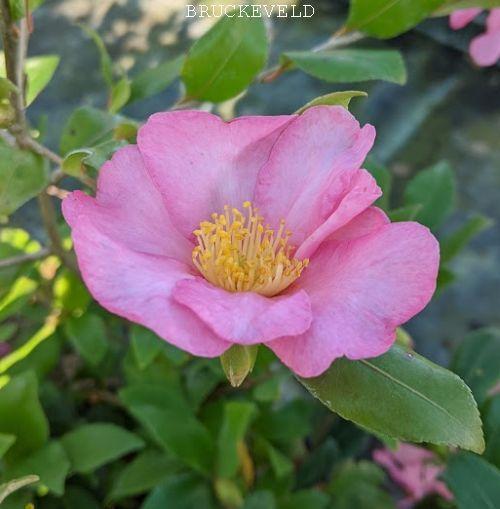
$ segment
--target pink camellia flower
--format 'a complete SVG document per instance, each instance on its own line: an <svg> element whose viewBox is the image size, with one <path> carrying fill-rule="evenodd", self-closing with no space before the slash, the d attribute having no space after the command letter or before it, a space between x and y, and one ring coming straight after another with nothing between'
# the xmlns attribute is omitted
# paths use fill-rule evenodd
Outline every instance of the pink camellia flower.
<svg viewBox="0 0 500 509"><path fill-rule="evenodd" d="M477 65L482 66L490 66L495 65L500 58L500 8L490 10L486 23L486 31L482 34L472 39L469 50L472 58ZM463 28L473 20L482 10L479 8L469 8L453 12L450 17L450 27L456 30Z"/></svg>
<svg viewBox="0 0 500 509"><path fill-rule="evenodd" d="M444 466L435 454L424 448L402 443L395 451L384 449L374 450L373 459L387 470L392 479L404 490L406 496L399 504L399 509L408 509L429 495L436 494L447 500L453 500L453 496L444 483L438 479L444 470Z"/></svg>
<svg viewBox="0 0 500 509"><path fill-rule="evenodd" d="M202 111L179 111L154 114L139 131L137 145L122 148L101 168L96 199L76 190L63 201L63 212L70 226L82 276L95 299L108 310L147 327L172 344L197 356L218 357L233 344L248 345L263 343L297 374L307 377L319 375L339 356L357 359L377 356L387 351L395 340L395 329L425 307L434 292L439 259L438 244L428 229L414 222L391 223L381 210L371 205L382 194L374 179L361 165L373 143L376 130L370 125L362 127L346 109L336 106L318 106L300 115L242 117L226 123L216 116Z"/></svg>

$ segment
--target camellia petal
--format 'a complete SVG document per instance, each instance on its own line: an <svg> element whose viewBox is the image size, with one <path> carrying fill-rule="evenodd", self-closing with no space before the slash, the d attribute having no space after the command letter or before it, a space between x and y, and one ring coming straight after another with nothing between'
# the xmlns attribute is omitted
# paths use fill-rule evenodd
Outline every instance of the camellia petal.
<svg viewBox="0 0 500 509"><path fill-rule="evenodd" d="M450 15L450 24L451 28L456 30L461 29L468 25L475 17L479 15L482 10L481 8L468 8L466 9L461 9L454 12Z"/></svg>
<svg viewBox="0 0 500 509"><path fill-rule="evenodd" d="M228 341L239 344L247 345L265 342L285 335L290 336L301 334L307 330L311 323L311 307L309 298L306 292L302 291L293 292L280 296L269 298L250 292L229 292L214 286L202 279L180 280L173 291L173 295L176 300L189 308L219 336Z"/></svg>
<svg viewBox="0 0 500 509"><path fill-rule="evenodd" d="M222 213L225 205L240 207L244 201L252 199L258 172L269 156L270 151L278 136L296 116L267 116L242 117L230 122L225 122L215 115L200 111L178 111L154 114L139 131L138 144L149 171L164 197L174 223L187 238L192 238L192 233L201 221L209 219L212 213Z"/></svg>
<svg viewBox="0 0 500 509"><path fill-rule="evenodd" d="M485 33L473 39L470 46L470 54L475 63L480 66L490 66L495 65L500 58L500 9L493 9L490 13L487 20L487 29Z"/></svg>
<svg viewBox="0 0 500 509"><path fill-rule="evenodd" d="M307 291L311 300L313 319L310 329L301 336L278 339L267 344L287 366L300 375L306 377L317 376L327 369L333 360L344 355L352 360L378 356L388 350L395 340L395 328L423 309L430 299L435 289L439 260L439 245L428 229L416 223L394 223L384 225L373 232L357 239L344 241L330 240L320 247L310 265L296 284Z"/></svg>

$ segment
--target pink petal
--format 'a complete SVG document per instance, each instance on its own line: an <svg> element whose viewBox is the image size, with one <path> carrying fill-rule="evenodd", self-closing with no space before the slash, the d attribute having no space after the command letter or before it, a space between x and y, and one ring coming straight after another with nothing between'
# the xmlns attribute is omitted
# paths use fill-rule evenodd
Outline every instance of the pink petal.
<svg viewBox="0 0 500 509"><path fill-rule="evenodd" d="M393 223L384 225L372 233L356 239L344 241L331 240L323 243L313 257L309 266L297 281L295 285L306 290L311 300L313 319L310 329L303 335L275 340L267 344L289 368L301 376L308 377L317 376L327 369L333 360L342 356L354 359L374 357L385 353L394 342L396 327L405 322L424 308L434 293L439 262L439 245L428 229L416 223Z"/></svg>
<svg viewBox="0 0 500 509"><path fill-rule="evenodd" d="M471 22L483 9L477 8L470 8L466 9L457 10L450 15L450 27L455 30L463 28Z"/></svg>
<svg viewBox="0 0 500 509"><path fill-rule="evenodd" d="M470 54L475 63L480 66L490 66L495 65L500 58L500 9L493 9L490 13L487 20L487 31L483 34L473 39L470 45Z"/></svg>
<svg viewBox="0 0 500 509"><path fill-rule="evenodd" d="M172 290L177 281L193 277L188 266L170 258L135 251L106 235L92 223L92 218L80 215L73 223L72 235L80 269L84 280L93 297L108 311L150 328L161 337L170 343L195 355L214 358L224 352L231 345L219 338L190 311L185 307L175 302L171 297Z"/></svg>
<svg viewBox="0 0 500 509"><path fill-rule="evenodd" d="M173 292L173 298L189 308L220 337L231 342L247 345L269 341L282 336L292 336L303 333L309 328L311 321L311 309L309 297L304 290L272 298L265 297L251 292L240 292L232 293L216 287L199 277L198 279L184 280L178 282Z"/></svg>
<svg viewBox="0 0 500 509"><path fill-rule="evenodd" d="M138 143L149 171L163 195L170 214L176 226L187 238L191 238L193 230L199 227L200 221L209 220L212 213L223 212L224 205L241 208L243 202L252 199L258 171L268 158L271 149L279 134L296 116L242 117L227 123L216 116L202 111L176 111L152 115L138 133Z"/></svg>
<svg viewBox="0 0 500 509"><path fill-rule="evenodd" d="M375 131L371 125L360 128L359 124L347 110L339 106L317 106L309 109L288 126L274 146L269 159L260 172L255 193L255 202L266 221L276 228L281 219L285 219L287 228L293 232L292 243L298 246L328 219L345 197L357 184L357 178L353 173L359 169L374 141ZM368 177L359 177L368 188ZM370 198L365 200L365 208L374 200ZM369 188L368 194L373 195L373 189ZM357 196L361 195L361 190L356 190Z"/></svg>
<svg viewBox="0 0 500 509"><path fill-rule="evenodd" d="M389 218L387 216L382 210L377 207L372 206L361 213L344 226L334 232L330 237L332 239L345 241L346 240L351 240L371 233L390 222Z"/></svg>
<svg viewBox="0 0 500 509"><path fill-rule="evenodd" d="M91 223L105 235L135 251L168 256L187 262L191 260L192 245L175 229L169 217L160 194L154 185L145 169L142 158L136 146L131 145L117 150L111 161L106 162L101 169L99 174L97 195L95 199L79 191L72 192L63 202L63 212L66 219L71 226L77 225L79 216L86 216Z"/></svg>

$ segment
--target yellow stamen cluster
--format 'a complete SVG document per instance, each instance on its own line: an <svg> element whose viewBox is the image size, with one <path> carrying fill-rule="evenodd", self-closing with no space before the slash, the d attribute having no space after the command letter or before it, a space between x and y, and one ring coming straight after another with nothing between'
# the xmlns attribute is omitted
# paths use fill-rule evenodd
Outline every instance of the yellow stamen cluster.
<svg viewBox="0 0 500 509"><path fill-rule="evenodd" d="M285 224L282 219L277 232L263 225L263 219L249 201L244 203L245 215L235 208L224 206L224 214L212 214L212 222L206 221L200 223L200 228L194 231L198 244L194 249L192 255L194 264L203 276L210 282L231 292L240 292L251 291L267 296L272 296L281 292L300 276L301 272L308 264L309 260L297 260L290 255L293 249L288 243L291 233L285 230Z"/></svg>

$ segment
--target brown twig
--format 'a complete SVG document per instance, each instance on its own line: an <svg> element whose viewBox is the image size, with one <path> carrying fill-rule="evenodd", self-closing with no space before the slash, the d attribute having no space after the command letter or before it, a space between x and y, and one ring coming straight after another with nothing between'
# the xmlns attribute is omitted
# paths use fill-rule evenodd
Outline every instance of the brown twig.
<svg viewBox="0 0 500 509"><path fill-rule="evenodd" d="M44 258L50 254L50 248L44 247L33 253L28 253L12 257L6 259L0 260L0 268L3 268L16 265L21 264L28 261L35 261Z"/></svg>

